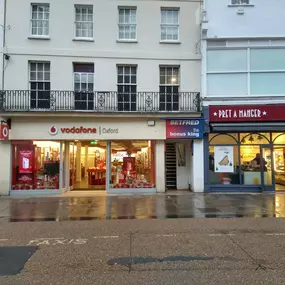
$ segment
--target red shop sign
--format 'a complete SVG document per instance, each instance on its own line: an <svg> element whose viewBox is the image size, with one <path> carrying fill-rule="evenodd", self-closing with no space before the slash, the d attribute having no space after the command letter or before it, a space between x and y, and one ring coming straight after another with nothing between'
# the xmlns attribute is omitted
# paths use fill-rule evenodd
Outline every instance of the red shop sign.
<svg viewBox="0 0 285 285"><path fill-rule="evenodd" d="M238 122L261 121L285 121L285 105L249 105L241 106L243 105L229 106L209 106L209 122Z"/></svg>
<svg viewBox="0 0 285 285"><path fill-rule="evenodd" d="M8 140L9 138L9 129L8 124L4 123L1 123L0 128L0 140Z"/></svg>
<svg viewBox="0 0 285 285"><path fill-rule="evenodd" d="M23 174L24 173L31 173L33 172L34 152L31 150L22 150L20 151L19 152L19 173Z"/></svg>

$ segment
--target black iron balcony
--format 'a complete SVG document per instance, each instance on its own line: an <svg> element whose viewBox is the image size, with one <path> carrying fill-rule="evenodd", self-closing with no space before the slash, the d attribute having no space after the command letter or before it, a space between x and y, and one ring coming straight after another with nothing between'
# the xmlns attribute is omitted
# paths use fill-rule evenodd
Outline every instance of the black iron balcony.
<svg viewBox="0 0 285 285"><path fill-rule="evenodd" d="M194 92L165 93L153 92L122 93L114 92L87 92L65 91L26 90L9 90L5 91L0 91L0 112L96 112L100 113L111 112L142 112L146 113L181 112L201 112L201 107L200 92Z"/></svg>

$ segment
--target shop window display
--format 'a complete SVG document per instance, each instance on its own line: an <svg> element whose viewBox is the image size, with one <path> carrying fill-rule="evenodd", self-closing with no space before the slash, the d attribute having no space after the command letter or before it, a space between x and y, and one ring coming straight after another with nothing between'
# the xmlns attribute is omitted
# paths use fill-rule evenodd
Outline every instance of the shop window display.
<svg viewBox="0 0 285 285"><path fill-rule="evenodd" d="M59 176L60 154L60 143L48 141L23 141L21 142L12 142L12 190L59 190Z"/></svg>
<svg viewBox="0 0 285 285"><path fill-rule="evenodd" d="M112 184L111 182L110 188L155 188L155 176L154 155L155 143L151 141L115 141L111 143L112 153L111 157L112 167L111 178Z"/></svg>

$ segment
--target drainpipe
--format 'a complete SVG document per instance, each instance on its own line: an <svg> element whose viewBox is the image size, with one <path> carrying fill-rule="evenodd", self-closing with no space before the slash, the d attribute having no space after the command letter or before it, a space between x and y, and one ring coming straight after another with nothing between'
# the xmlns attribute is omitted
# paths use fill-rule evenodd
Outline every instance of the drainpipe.
<svg viewBox="0 0 285 285"><path fill-rule="evenodd" d="M2 28L3 28L2 46L2 72L1 85L3 91L4 89L4 81L5 77L4 74L5 64L4 53L4 49L6 45L6 12L7 4L7 0L4 0L4 8L3 6L4 12L4 19Z"/></svg>

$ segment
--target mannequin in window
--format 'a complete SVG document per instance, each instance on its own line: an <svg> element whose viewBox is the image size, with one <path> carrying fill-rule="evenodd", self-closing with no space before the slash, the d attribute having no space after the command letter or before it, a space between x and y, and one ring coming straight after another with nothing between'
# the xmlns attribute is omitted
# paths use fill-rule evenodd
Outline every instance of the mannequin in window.
<svg viewBox="0 0 285 285"><path fill-rule="evenodd" d="M267 171L266 163L267 165L267 163L264 158L261 159L260 153L256 153L256 154L255 158L250 162L255 165L260 165L260 170L265 171Z"/></svg>

